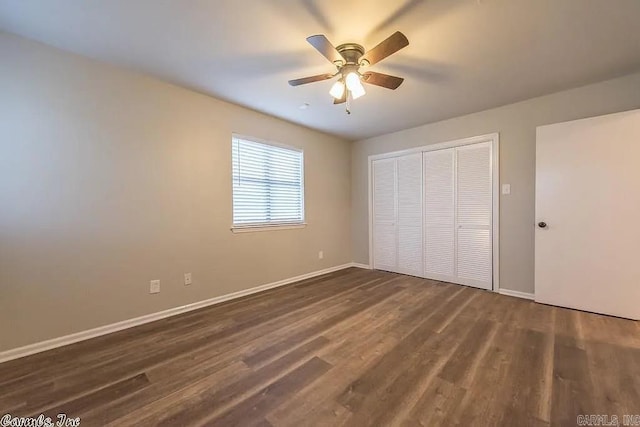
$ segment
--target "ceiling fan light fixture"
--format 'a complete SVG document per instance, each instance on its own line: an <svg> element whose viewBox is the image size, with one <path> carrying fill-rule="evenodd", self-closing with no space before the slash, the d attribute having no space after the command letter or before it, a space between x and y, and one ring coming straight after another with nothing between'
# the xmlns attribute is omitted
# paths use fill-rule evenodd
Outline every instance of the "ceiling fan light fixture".
<svg viewBox="0 0 640 427"><path fill-rule="evenodd" d="M351 91L353 91L356 87L358 85L362 86L361 84L359 75L356 72L352 71L347 74L345 78L347 88Z"/></svg>
<svg viewBox="0 0 640 427"><path fill-rule="evenodd" d="M336 99L340 99L343 97L345 89L345 85L342 80L342 78L334 83L329 92L332 97Z"/></svg>
<svg viewBox="0 0 640 427"><path fill-rule="evenodd" d="M358 98L366 94L363 83L382 87L393 90L397 89L404 80L403 78L384 74L373 71L366 71L363 76L358 70L362 67L367 67L375 64L394 54L410 44L405 35L398 31L366 52L364 47L356 43L344 43L336 47L322 34L314 35L307 37L308 43L337 68L336 72L317 75L288 81L290 86L297 86L332 79L339 75L339 80L333 84L329 92L334 99L333 104L346 104L346 111L350 114L350 101Z"/></svg>
<svg viewBox="0 0 640 427"><path fill-rule="evenodd" d="M361 85L355 87L354 90L350 90L352 97L352 99L357 99L366 94L366 92L363 86L360 84Z"/></svg>
<svg viewBox="0 0 640 427"><path fill-rule="evenodd" d="M366 92L360 78L359 74L355 72L350 72L345 79L347 87L351 93L353 99L356 99L366 94Z"/></svg>

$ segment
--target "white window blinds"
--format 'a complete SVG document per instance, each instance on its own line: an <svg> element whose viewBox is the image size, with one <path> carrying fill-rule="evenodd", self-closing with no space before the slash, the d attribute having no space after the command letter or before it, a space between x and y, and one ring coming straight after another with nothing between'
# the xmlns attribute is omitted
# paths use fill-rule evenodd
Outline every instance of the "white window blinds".
<svg viewBox="0 0 640 427"><path fill-rule="evenodd" d="M232 140L233 216L233 226L264 226L294 224L304 223L304 188L303 151L262 143L234 136Z"/></svg>

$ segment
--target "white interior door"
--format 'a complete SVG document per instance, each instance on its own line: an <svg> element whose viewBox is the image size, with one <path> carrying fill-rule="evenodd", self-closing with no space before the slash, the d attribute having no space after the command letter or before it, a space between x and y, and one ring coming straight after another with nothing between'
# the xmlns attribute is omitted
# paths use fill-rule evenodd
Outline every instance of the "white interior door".
<svg viewBox="0 0 640 427"><path fill-rule="evenodd" d="M497 140L484 140L463 145L373 160L371 164L372 214L372 262L373 268L488 289L493 288L493 191L493 145Z"/></svg>
<svg viewBox="0 0 640 427"><path fill-rule="evenodd" d="M397 272L417 276L423 276L423 252L422 213L422 153L401 156L397 158L397 187L398 195L397 199L398 205L397 227L398 239L398 254L397 258L398 264Z"/></svg>
<svg viewBox="0 0 640 427"><path fill-rule="evenodd" d="M455 148L436 150L423 153L424 187L424 255L425 277L436 280L452 282L456 280L455 263Z"/></svg>
<svg viewBox="0 0 640 427"><path fill-rule="evenodd" d="M639 257L640 231L637 224L640 217L640 109L628 112L540 127L537 131L536 158L536 221L547 223L536 227L535 248L535 299L540 302L640 320L640 261Z"/></svg>
<svg viewBox="0 0 640 427"><path fill-rule="evenodd" d="M397 271L398 266L397 251L398 253L397 222L397 160L393 158L372 161L373 223L373 268L388 271Z"/></svg>
<svg viewBox="0 0 640 427"><path fill-rule="evenodd" d="M492 144L488 142L453 148L423 152L424 170L424 239L425 277L487 289L491 289L493 280L492 231L493 192L492 179Z"/></svg>
<svg viewBox="0 0 640 427"><path fill-rule="evenodd" d="M485 142L456 148L456 250L455 259L457 283L487 289L492 289L492 211L493 207L492 164L492 148L490 142Z"/></svg>

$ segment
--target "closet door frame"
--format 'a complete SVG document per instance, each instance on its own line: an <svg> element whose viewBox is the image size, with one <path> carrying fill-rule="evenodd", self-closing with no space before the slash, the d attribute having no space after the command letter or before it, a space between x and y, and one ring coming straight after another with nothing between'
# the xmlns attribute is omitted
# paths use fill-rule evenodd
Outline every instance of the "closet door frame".
<svg viewBox="0 0 640 427"><path fill-rule="evenodd" d="M373 268L374 263L373 254L373 190L372 185L373 175L373 161L381 159L397 157L405 155L458 147L485 142L491 142L492 161L491 163L492 185L492 273L493 278L492 283L492 290L497 293L500 289L499 280L499 230L500 205L499 154L499 134L495 133L432 144L404 150L368 156L368 214L369 218L368 222L369 242L369 267Z"/></svg>

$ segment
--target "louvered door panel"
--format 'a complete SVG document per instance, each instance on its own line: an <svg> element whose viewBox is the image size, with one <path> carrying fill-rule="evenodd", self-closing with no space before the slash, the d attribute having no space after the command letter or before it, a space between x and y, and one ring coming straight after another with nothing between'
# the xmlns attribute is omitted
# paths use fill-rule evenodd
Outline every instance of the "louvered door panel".
<svg viewBox="0 0 640 427"><path fill-rule="evenodd" d="M456 270L461 283L486 289L490 289L492 284L492 192L491 147L490 143L481 143L457 148L457 163L456 167L457 175L457 219Z"/></svg>
<svg viewBox="0 0 640 427"><path fill-rule="evenodd" d="M490 227L491 223L492 205L491 162L491 146L487 143L483 143L457 148L457 170L458 178L457 182L458 216L457 220L459 225L468 226Z"/></svg>
<svg viewBox="0 0 640 427"><path fill-rule="evenodd" d="M373 210L373 267L380 270L397 271L398 238L397 233L397 159L383 159L372 162Z"/></svg>
<svg viewBox="0 0 640 427"><path fill-rule="evenodd" d="M423 153L424 199L424 251L425 277L447 281L453 281L455 274L455 265L454 261L455 249L455 237L454 233L455 221L455 171L454 167L455 149L446 149Z"/></svg>
<svg viewBox="0 0 640 427"><path fill-rule="evenodd" d="M422 153L411 154L397 158L398 194L398 272L419 276L423 275L423 250L422 227Z"/></svg>
<svg viewBox="0 0 640 427"><path fill-rule="evenodd" d="M374 223L395 223L396 219L396 159L384 159L373 162L374 217Z"/></svg>
<svg viewBox="0 0 640 427"><path fill-rule="evenodd" d="M374 268L376 269L395 272L397 269L397 240L397 228L395 225L383 224L374 225Z"/></svg>
<svg viewBox="0 0 640 427"><path fill-rule="evenodd" d="M458 232L457 274L460 281L463 284L490 289L492 277L492 257L491 234L490 230L470 229L459 229Z"/></svg>

